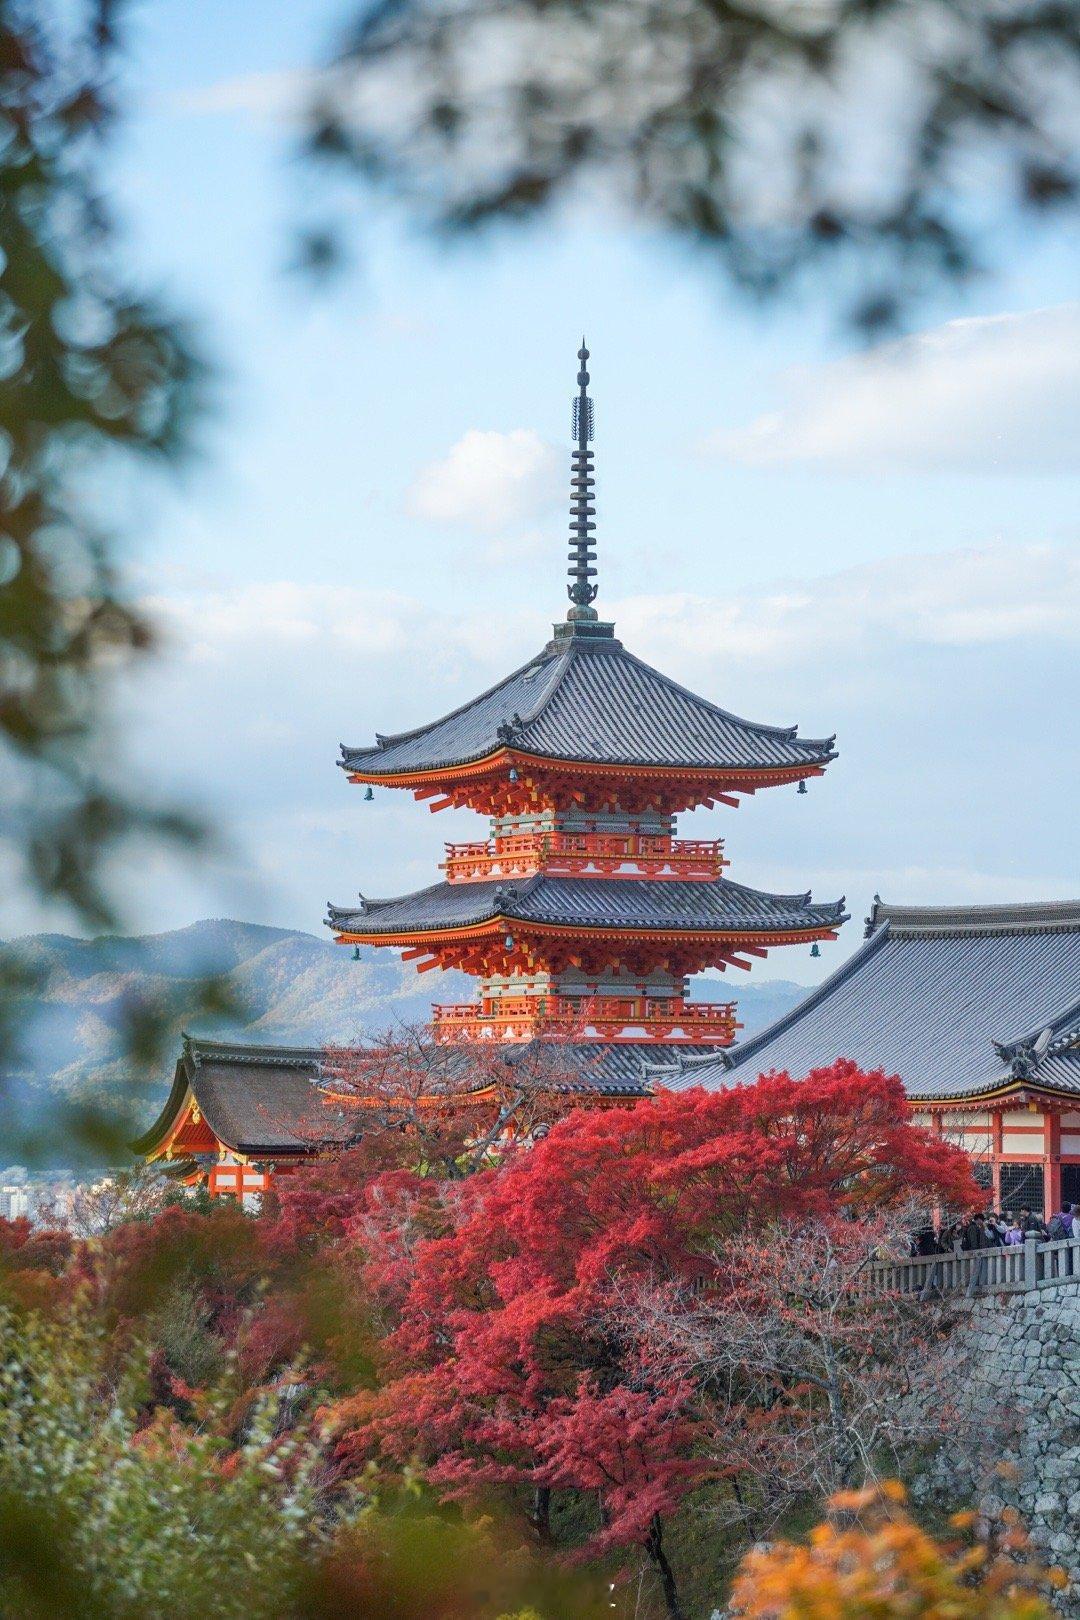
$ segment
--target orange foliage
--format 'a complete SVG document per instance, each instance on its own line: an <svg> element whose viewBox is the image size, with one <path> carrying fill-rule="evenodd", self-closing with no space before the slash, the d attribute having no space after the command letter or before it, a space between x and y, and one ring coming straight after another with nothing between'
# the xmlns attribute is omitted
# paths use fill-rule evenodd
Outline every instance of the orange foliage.
<svg viewBox="0 0 1080 1620"><path fill-rule="evenodd" d="M1027 1541L1019 1529L1008 1533L996 1554L982 1544L940 1544L915 1524L904 1508L905 1494L901 1485L891 1481L882 1488L837 1494L831 1501L829 1519L814 1530L805 1546L784 1542L749 1553L743 1562L733 1590L732 1613L748 1620L928 1620L1050 1620L1050 1612L1039 1589L1064 1583L1060 1570L1045 1572L1021 1558ZM973 1516L962 1513L952 1521L957 1529L967 1528Z"/></svg>

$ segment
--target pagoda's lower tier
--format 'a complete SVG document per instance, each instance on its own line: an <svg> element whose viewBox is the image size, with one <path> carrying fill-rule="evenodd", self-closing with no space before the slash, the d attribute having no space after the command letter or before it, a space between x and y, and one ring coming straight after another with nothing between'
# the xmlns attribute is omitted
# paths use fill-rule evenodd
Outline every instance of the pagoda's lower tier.
<svg viewBox="0 0 1080 1620"><path fill-rule="evenodd" d="M771 947L832 939L845 917L842 900L815 904L809 895L775 895L719 878L712 882L626 881L539 875L518 883L441 883L409 895L383 900L363 900L358 908L331 907L327 921L340 942L398 946L420 967L456 967L481 976L577 971L598 976L614 964L637 979L647 979L660 970L680 978L708 967L751 966L750 958L764 956Z"/></svg>

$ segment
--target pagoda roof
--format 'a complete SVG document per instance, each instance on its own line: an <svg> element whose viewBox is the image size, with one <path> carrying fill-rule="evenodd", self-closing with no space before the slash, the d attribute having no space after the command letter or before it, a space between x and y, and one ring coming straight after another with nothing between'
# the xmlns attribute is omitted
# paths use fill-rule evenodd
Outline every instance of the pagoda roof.
<svg viewBox="0 0 1080 1620"><path fill-rule="evenodd" d="M876 900L867 925L867 940L851 958L788 1013L751 1039L677 1065L660 1083L680 1088L699 1084L710 1090L751 1081L763 1072L785 1071L797 1077L845 1056L865 1068L897 1073L914 1101L970 1100L1017 1088L1080 1094L1080 901L967 907L896 907Z"/></svg>
<svg viewBox="0 0 1080 1620"><path fill-rule="evenodd" d="M589 633L558 634L537 656L490 689L433 723L401 734L378 736L375 747L341 747L340 767L370 779L436 771L476 762L504 749L558 761L707 770L819 769L836 756L832 739L801 739L795 727L768 726L741 719L678 684L625 650L607 626L592 626Z"/></svg>
<svg viewBox="0 0 1080 1620"><path fill-rule="evenodd" d="M498 918L554 926L675 933L756 934L831 929L846 921L842 900L814 904L809 894L779 895L752 889L723 878L710 882L567 878L539 875L517 882L440 883L413 893L389 899L364 899L359 909L330 906L326 925L340 932L371 934L421 934L476 926Z"/></svg>

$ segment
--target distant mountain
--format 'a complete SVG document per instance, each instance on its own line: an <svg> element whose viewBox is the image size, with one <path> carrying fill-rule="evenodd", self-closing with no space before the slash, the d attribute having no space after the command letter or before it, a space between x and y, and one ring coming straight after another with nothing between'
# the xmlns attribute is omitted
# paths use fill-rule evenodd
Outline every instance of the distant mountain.
<svg viewBox="0 0 1080 1620"><path fill-rule="evenodd" d="M130 1066L125 1057L125 1033L141 1008L155 1008L178 1040L180 1032L299 1045L343 1042L428 1015L432 984L393 953L362 949L358 961L350 950L304 933L229 920L211 920L159 935L82 940L55 934L24 937L4 946L36 979L17 1077L29 1090L97 1100L122 1083L130 1085ZM212 1016L198 1013L200 984L209 974L221 975L224 1001L236 1011ZM467 999L470 982L459 973L442 976L439 992L447 999ZM156 1100L169 1082L169 1058L138 1087Z"/></svg>
<svg viewBox="0 0 1080 1620"><path fill-rule="evenodd" d="M421 977L394 953L361 946L357 960L351 950L307 934L231 920L210 920L158 935L82 940L54 934L23 937L4 946L36 977L29 1032L17 1077L33 1092L99 1100L131 1078L122 1043L134 1010L145 1005L164 1010L171 1031L247 1039L259 1043L310 1045L350 1041L399 1023L426 1019L433 994L446 1001L471 999L476 982L457 972ZM715 976L698 981L697 996L718 999L736 994L747 1034L780 1016L805 993L786 980L733 986ZM194 1016L199 981L210 973L222 974L228 1001L240 1010L230 1015ZM168 1083L172 1065L168 1057L139 1089L148 1106L159 1100Z"/></svg>

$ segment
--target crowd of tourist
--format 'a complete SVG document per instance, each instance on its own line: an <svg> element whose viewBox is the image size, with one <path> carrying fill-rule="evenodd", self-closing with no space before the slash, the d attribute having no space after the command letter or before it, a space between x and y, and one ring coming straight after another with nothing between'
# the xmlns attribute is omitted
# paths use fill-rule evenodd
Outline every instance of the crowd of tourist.
<svg viewBox="0 0 1080 1620"><path fill-rule="evenodd" d="M913 1235L911 1247L912 1256L917 1257L1022 1245L1028 1237L1051 1242L1080 1237L1080 1207L1067 1202L1047 1222L1029 1209L975 1212L938 1228L928 1224Z"/></svg>

